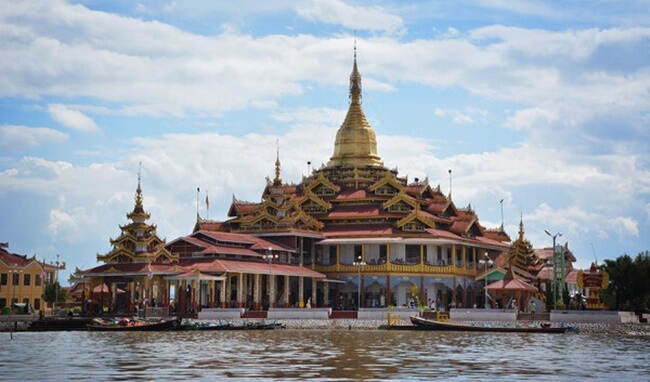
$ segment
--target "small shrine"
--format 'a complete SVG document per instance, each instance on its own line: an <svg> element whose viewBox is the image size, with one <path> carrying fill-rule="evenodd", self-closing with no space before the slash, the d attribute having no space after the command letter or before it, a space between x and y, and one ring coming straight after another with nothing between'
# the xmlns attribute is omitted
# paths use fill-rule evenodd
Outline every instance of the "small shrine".
<svg viewBox="0 0 650 382"><path fill-rule="evenodd" d="M599 293L601 289L606 289L609 284L609 274L604 270L600 271L598 270L595 262L591 264L589 272L579 271L577 275L577 284L579 287L587 297L586 308L588 310L604 310L605 306L600 299Z"/></svg>

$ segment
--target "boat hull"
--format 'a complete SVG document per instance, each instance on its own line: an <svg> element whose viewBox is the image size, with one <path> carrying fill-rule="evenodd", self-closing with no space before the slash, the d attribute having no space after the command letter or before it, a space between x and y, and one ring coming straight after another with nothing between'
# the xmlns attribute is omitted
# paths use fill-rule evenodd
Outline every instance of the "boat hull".
<svg viewBox="0 0 650 382"><path fill-rule="evenodd" d="M549 327L545 326L533 327L483 326L474 326L465 324L437 321L413 316L409 318L413 324L420 330L441 331L461 331L484 332L504 332L527 333L565 333L567 329L566 327Z"/></svg>
<svg viewBox="0 0 650 382"><path fill-rule="evenodd" d="M96 324L88 325L88 330L92 331L113 332L127 332L131 331L135 332L146 331L166 331L177 330L181 328L181 318L176 318L171 320L160 322L155 323L132 326L104 325Z"/></svg>
<svg viewBox="0 0 650 382"><path fill-rule="evenodd" d="M209 331L234 330L272 330L281 328L285 327L281 324L277 323L272 323L270 324L256 324L234 325L218 325L208 326L210 325L202 326L190 326L187 328L188 330Z"/></svg>

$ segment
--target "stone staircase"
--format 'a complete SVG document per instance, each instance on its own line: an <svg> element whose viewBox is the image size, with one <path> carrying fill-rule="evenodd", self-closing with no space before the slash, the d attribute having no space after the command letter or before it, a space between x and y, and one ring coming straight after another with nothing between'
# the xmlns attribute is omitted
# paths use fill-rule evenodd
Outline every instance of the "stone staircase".
<svg viewBox="0 0 650 382"><path fill-rule="evenodd" d="M268 318L268 313L269 312L265 311L247 310L242 314L241 318L248 319L264 319Z"/></svg>
<svg viewBox="0 0 650 382"><path fill-rule="evenodd" d="M329 318L332 319L357 319L358 317L358 312L356 311L338 311L334 310L336 311L332 311Z"/></svg>
<svg viewBox="0 0 650 382"><path fill-rule="evenodd" d="M550 321L550 313L535 313L534 318L534 320L531 313L520 312L518 315L517 320L520 321Z"/></svg>

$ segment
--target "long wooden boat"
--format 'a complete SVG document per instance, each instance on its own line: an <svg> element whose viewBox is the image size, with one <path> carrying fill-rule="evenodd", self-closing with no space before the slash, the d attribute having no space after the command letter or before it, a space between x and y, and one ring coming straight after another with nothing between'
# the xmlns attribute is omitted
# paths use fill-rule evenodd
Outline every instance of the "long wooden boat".
<svg viewBox="0 0 650 382"><path fill-rule="evenodd" d="M124 325L103 322L95 320L93 324L87 326L89 331L102 331L106 332L123 331L168 331L181 329L181 318L174 318L172 319L156 322L144 322L140 321Z"/></svg>
<svg viewBox="0 0 650 382"><path fill-rule="evenodd" d="M185 328L187 330L211 331L230 330L272 330L282 328L284 328L284 325L279 323L249 323L241 325L235 325L228 323L224 324L210 325L190 325Z"/></svg>
<svg viewBox="0 0 650 382"><path fill-rule="evenodd" d="M567 331L567 327L552 327L548 324L537 326L523 326L519 327L515 326L488 326L472 325L460 323L447 322L432 320L414 316L410 316L410 321L420 330L443 331L462 331L485 332L504 332L527 333L564 333Z"/></svg>

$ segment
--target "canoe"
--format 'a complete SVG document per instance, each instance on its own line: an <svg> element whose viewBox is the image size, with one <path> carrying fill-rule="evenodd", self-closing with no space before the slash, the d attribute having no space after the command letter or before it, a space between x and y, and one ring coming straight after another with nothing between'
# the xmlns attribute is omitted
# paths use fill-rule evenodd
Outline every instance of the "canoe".
<svg viewBox="0 0 650 382"><path fill-rule="evenodd" d="M135 331L167 331L181 329L181 318L173 318L165 321L149 322L143 322L141 321L131 325L122 325L111 323L107 323L97 320L92 324L87 326L89 331Z"/></svg>
<svg viewBox="0 0 650 382"><path fill-rule="evenodd" d="M567 331L567 327L552 327L548 324L542 324L539 326L490 326L472 325L460 323L446 322L427 319L419 317L411 316L410 319L413 324L420 330L441 331L462 331L485 332L504 332L527 333L564 333Z"/></svg>

